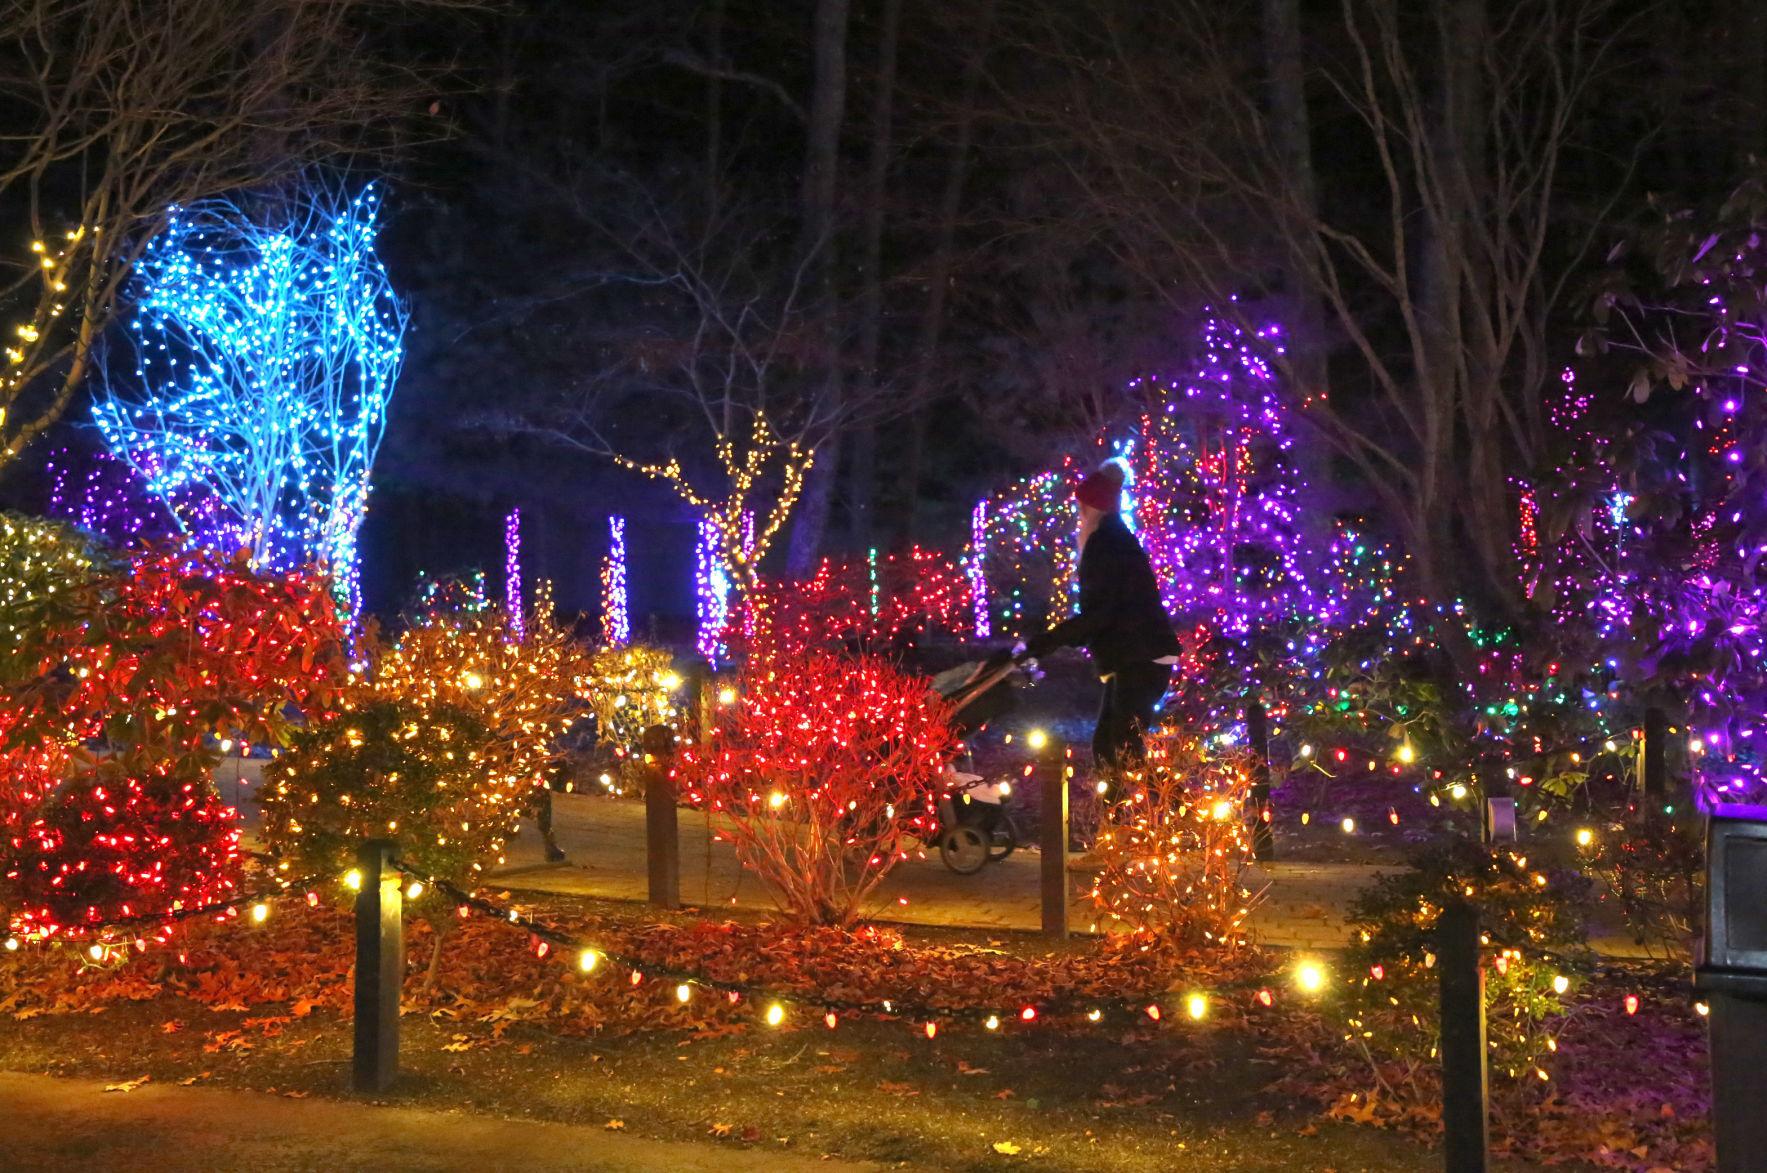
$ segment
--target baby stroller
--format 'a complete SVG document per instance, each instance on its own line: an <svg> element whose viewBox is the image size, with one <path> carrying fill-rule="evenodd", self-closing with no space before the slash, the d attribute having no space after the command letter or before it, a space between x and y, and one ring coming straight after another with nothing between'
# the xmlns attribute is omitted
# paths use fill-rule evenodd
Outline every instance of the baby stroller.
<svg viewBox="0 0 1767 1173"><path fill-rule="evenodd" d="M988 863L1007 858L1018 844L1007 809L1012 793L1009 783L986 783L979 775L959 771L953 765L950 777L952 785L938 800L937 846L942 863L958 875L973 875ZM966 739L1012 708L1013 696L1006 682L1018 666L1005 653L983 662L968 662L933 677L932 690L951 703L953 730Z"/></svg>

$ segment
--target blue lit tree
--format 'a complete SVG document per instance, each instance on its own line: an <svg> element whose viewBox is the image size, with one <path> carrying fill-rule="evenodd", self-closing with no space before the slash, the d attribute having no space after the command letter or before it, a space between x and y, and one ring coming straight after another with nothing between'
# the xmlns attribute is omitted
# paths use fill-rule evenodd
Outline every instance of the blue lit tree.
<svg viewBox="0 0 1767 1173"><path fill-rule="evenodd" d="M402 360L406 314L375 251L380 201L371 186L355 197L310 189L256 217L232 201L217 199L173 211L137 265L133 291L134 379L110 379L93 412L111 452L131 465L190 535L201 543L249 551L255 566L281 568L313 563L331 572L339 598L355 603L356 542L369 494L369 476Z"/></svg>

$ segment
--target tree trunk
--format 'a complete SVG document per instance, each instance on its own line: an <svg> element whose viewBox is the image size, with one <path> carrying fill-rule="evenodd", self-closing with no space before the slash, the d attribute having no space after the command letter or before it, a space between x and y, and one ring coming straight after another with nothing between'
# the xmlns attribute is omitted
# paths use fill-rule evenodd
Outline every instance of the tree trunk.
<svg viewBox="0 0 1767 1173"><path fill-rule="evenodd" d="M1308 396L1327 391L1327 379L1323 305L1305 250L1311 227L1318 219L1317 186L1311 148L1310 118L1304 92L1305 64L1299 0L1263 0L1263 18L1272 135L1279 163L1293 188L1296 224L1288 235L1293 244L1285 261L1284 286L1294 305L1289 347L1296 378Z"/></svg>
<svg viewBox="0 0 1767 1173"><path fill-rule="evenodd" d="M906 400L912 405L908 449L904 459L900 491L903 503L903 532L910 541L917 536L920 523L921 478L923 474L933 372L945 322L948 292L954 258L956 228L967 181L979 89L996 6L991 0L981 17L978 37L964 70L951 157L938 208L927 295L918 326L912 359L914 374Z"/></svg>
<svg viewBox="0 0 1767 1173"><path fill-rule="evenodd" d="M842 458L843 438L837 431L815 448L816 460L806 479L793 519L786 554L786 573L793 578L803 578L812 574L823 551L823 541L833 509Z"/></svg>
<svg viewBox="0 0 1767 1173"><path fill-rule="evenodd" d="M721 201L721 162L722 81L716 71L722 67L725 8L724 0L711 0L708 13L707 56L712 67L706 79L705 201L707 210L706 223L715 223Z"/></svg>
<svg viewBox="0 0 1767 1173"><path fill-rule="evenodd" d="M867 172L859 330L858 399L864 403L878 395L882 382L879 369L883 310L882 279L882 249L888 174L893 144L893 119L897 64L897 52L902 0L884 0L879 36L876 88L873 99ZM848 483L849 530L854 548L866 547L872 543L872 509L875 493L877 431L874 423L866 422L853 433Z"/></svg>
<svg viewBox="0 0 1767 1173"><path fill-rule="evenodd" d="M814 82L810 106L802 197L803 212L800 253L805 259L806 286L814 297L821 357L826 369L816 414L832 421L837 431L844 404L838 306L834 286L835 247L834 214L838 174L838 147L845 109L846 81L846 47L850 0L818 0L814 17ZM793 576L808 575L820 553L839 469L839 441L832 439L817 444L815 465L808 478L791 532L787 553L787 572Z"/></svg>
<svg viewBox="0 0 1767 1173"><path fill-rule="evenodd" d="M1299 0L1263 0L1263 27L1272 138L1279 165L1292 187L1292 227L1283 233L1289 242L1283 273L1284 290L1291 303L1287 335L1291 376L1305 399L1330 397L1326 311L1308 251L1319 216L1317 185L1311 146L1311 122L1305 94L1306 67ZM1301 445L1296 452L1298 470L1307 483L1333 497L1330 455L1319 446ZM1329 510L1307 510L1302 517L1316 545L1329 541Z"/></svg>

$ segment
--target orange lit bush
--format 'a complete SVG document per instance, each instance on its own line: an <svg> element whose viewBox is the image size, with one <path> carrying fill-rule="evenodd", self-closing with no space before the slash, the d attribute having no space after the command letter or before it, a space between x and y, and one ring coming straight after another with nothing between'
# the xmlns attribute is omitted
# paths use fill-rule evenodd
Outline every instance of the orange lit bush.
<svg viewBox="0 0 1767 1173"><path fill-rule="evenodd" d="M1260 896L1245 887L1244 872L1252 858L1251 832L1244 816L1251 785L1251 756L1241 752L1210 754L1197 738L1172 730L1157 729L1148 735L1145 761L1122 776L1122 799L1109 809L1095 845L1101 867L1090 895L1106 917L1166 946L1177 948L1213 947L1231 950L1244 943L1245 922Z"/></svg>
<svg viewBox="0 0 1767 1173"><path fill-rule="evenodd" d="M765 879L781 912L798 923L843 925L852 922L882 878L934 824L947 756L953 745L946 706L924 683L874 658L810 653L776 657L749 668L740 681L738 701L719 710L705 745L684 747L674 767L682 794L714 815L718 830L733 842L741 863Z"/></svg>
<svg viewBox="0 0 1767 1173"><path fill-rule="evenodd" d="M359 642L359 664L333 713L309 724L265 773L263 838L271 853L300 871L345 869L361 838L395 838L403 856L432 875L470 886L485 868L503 860L505 848L561 751L561 739L578 717L582 684L591 675L591 655L556 618L549 591L542 589L520 632L502 607L455 604L445 599L417 616L390 642L371 629Z"/></svg>

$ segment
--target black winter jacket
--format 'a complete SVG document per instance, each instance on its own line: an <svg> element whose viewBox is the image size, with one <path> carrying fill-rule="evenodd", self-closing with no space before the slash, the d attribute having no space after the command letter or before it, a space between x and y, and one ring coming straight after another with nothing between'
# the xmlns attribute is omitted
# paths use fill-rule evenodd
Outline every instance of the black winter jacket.
<svg viewBox="0 0 1767 1173"><path fill-rule="evenodd" d="M1027 644L1028 655L1039 656L1062 646L1083 646L1088 650L1100 675L1109 675L1126 666L1149 663L1179 653L1181 649L1162 602L1148 557L1118 514L1107 514L1084 543L1078 568L1079 612Z"/></svg>

